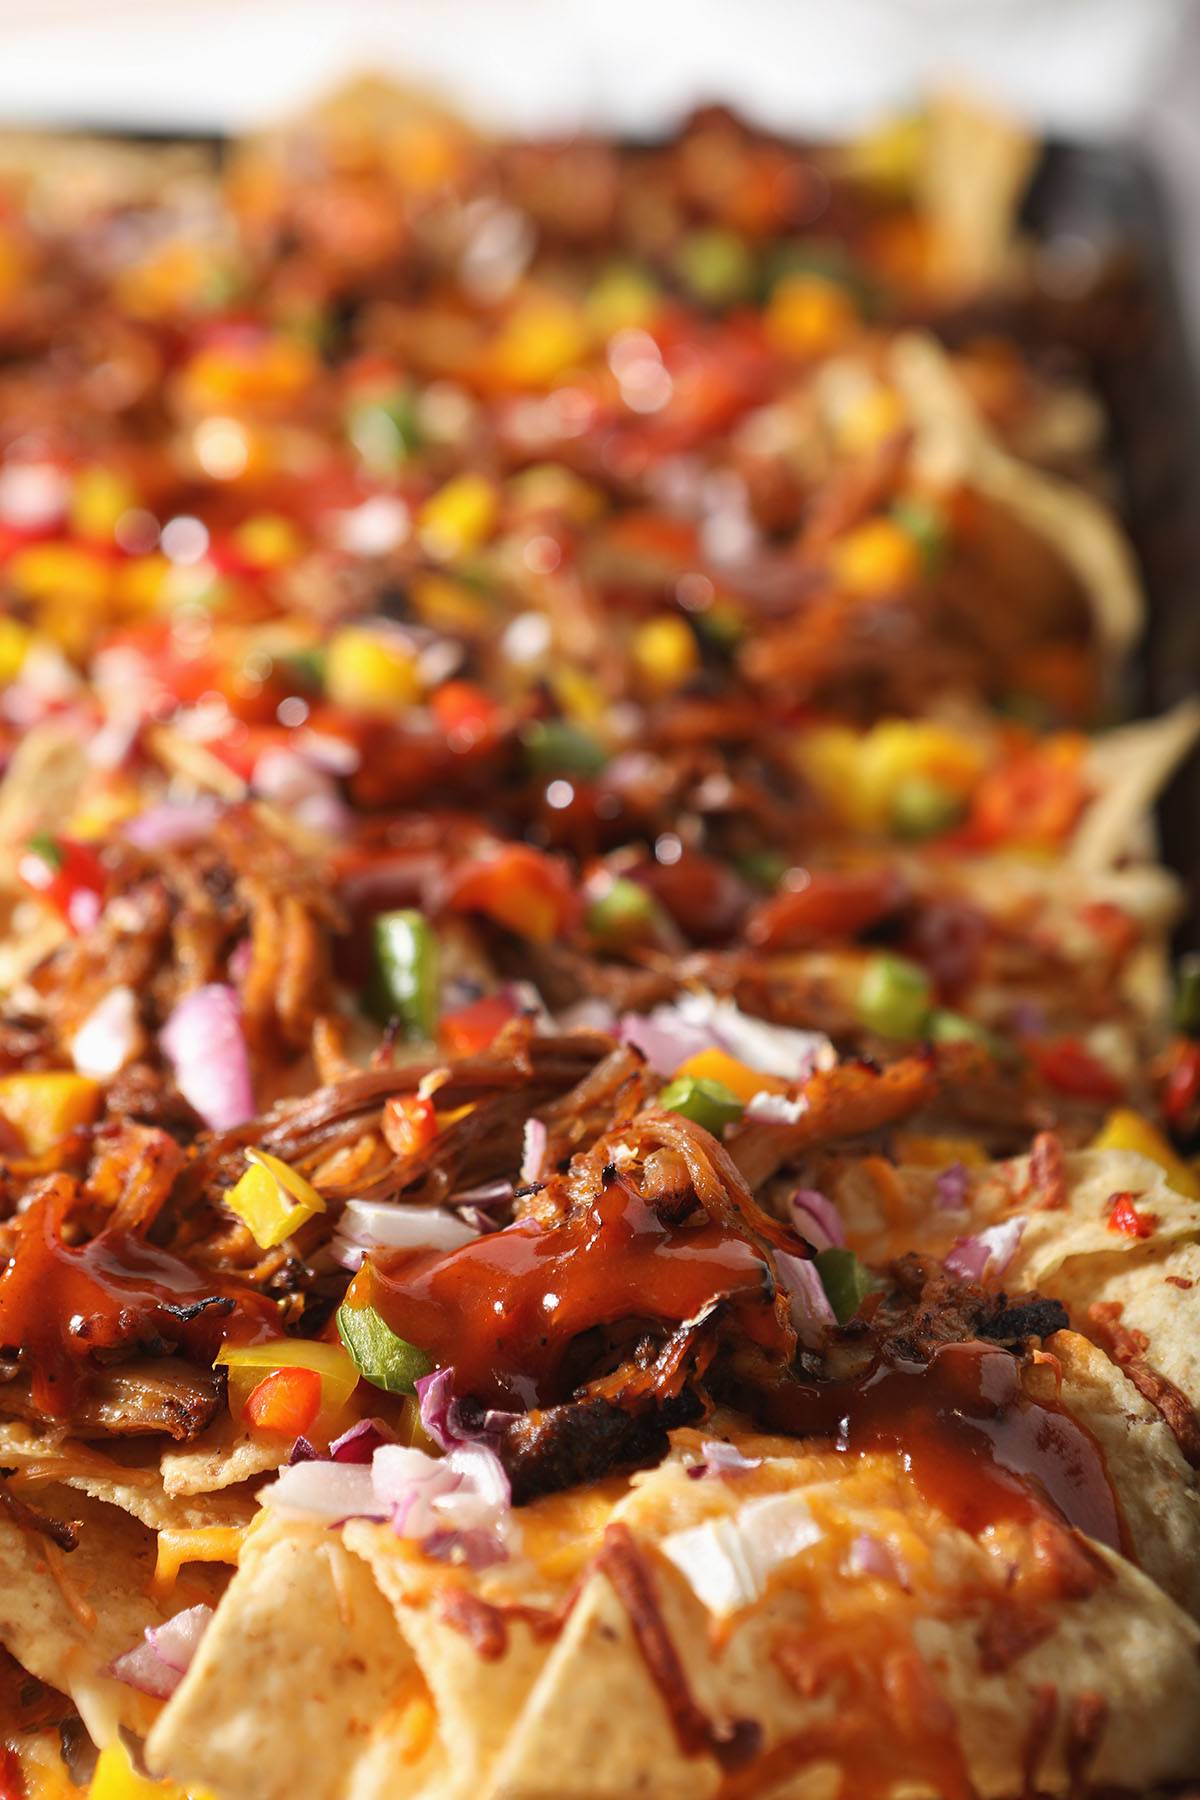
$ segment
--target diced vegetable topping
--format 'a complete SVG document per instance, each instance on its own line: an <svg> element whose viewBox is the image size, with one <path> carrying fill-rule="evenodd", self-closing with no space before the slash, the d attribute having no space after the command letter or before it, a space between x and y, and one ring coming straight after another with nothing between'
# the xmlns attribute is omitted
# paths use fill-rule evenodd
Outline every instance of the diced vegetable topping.
<svg viewBox="0 0 1200 1800"><path fill-rule="evenodd" d="M863 972L858 991L857 1006L860 1020L867 1028L887 1037L918 1038L924 1032L930 1012L932 992L930 981L924 970L910 960L891 954L880 954L870 959Z"/></svg>
<svg viewBox="0 0 1200 1800"><path fill-rule="evenodd" d="M372 927L373 977L368 993L369 1010L383 1023L398 1019L407 1039L430 1041L436 1032L438 945L434 929L419 911L405 909L385 913L376 918Z"/></svg>
<svg viewBox="0 0 1200 1800"><path fill-rule="evenodd" d="M851 1250L841 1247L832 1247L820 1251L814 1259L824 1290L839 1324L844 1324L854 1317L866 1297L875 1290L877 1283Z"/></svg>
<svg viewBox="0 0 1200 1800"><path fill-rule="evenodd" d="M262 1150L248 1149L245 1154L249 1166L225 1198L226 1207L241 1219L262 1249L274 1248L294 1234L308 1219L325 1210L324 1200L311 1183L279 1158Z"/></svg>
<svg viewBox="0 0 1200 1800"><path fill-rule="evenodd" d="M280 1369L269 1374L252 1389L242 1409L244 1419L253 1429L294 1439L311 1428L321 1407L322 1395L321 1377L316 1371L298 1367Z"/></svg>
<svg viewBox="0 0 1200 1800"><path fill-rule="evenodd" d="M432 1371L433 1363L426 1354L394 1333L375 1309L369 1305L355 1306L348 1301L338 1309L336 1317L339 1334L355 1365L365 1380L386 1391L399 1394L413 1394L416 1380Z"/></svg>
<svg viewBox="0 0 1200 1800"><path fill-rule="evenodd" d="M536 721L528 727L523 735L524 748L532 771L541 776L572 775L590 779L600 773L607 760L607 754L597 739L583 727L565 720Z"/></svg>
<svg viewBox="0 0 1200 1800"><path fill-rule="evenodd" d="M744 1109L742 1101L723 1082L702 1078L685 1077L673 1081L660 1092L659 1103L664 1109L676 1112L698 1124L716 1136L720 1137L726 1126L740 1118Z"/></svg>

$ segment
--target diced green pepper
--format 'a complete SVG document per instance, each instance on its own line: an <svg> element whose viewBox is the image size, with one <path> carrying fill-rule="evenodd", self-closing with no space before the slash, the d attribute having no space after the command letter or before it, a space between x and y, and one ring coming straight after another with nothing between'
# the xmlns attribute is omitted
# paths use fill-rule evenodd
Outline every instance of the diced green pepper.
<svg viewBox="0 0 1200 1800"><path fill-rule="evenodd" d="M360 401L351 407L347 421L347 431L352 443L365 464L376 473L388 473L417 452L422 444L413 395L407 388L401 388L386 397Z"/></svg>
<svg viewBox="0 0 1200 1800"><path fill-rule="evenodd" d="M756 260L738 234L718 228L694 230L684 238L677 252L676 267L683 284L694 297L711 306L720 307L749 299L754 294L757 278Z"/></svg>
<svg viewBox="0 0 1200 1800"><path fill-rule="evenodd" d="M925 971L908 959L891 954L880 954L871 958L863 972L857 996L858 1015L863 1025L883 1036L897 1038L919 1038L923 1035L931 1007L931 986Z"/></svg>
<svg viewBox="0 0 1200 1800"><path fill-rule="evenodd" d="M929 1014L925 1029L927 1037L934 1043L972 1042L998 1056L1005 1048L1000 1039L984 1026L964 1015L950 1010L936 1009Z"/></svg>
<svg viewBox="0 0 1200 1800"><path fill-rule="evenodd" d="M827 1297L839 1324L845 1324L854 1317L866 1296L875 1290L877 1283L851 1250L839 1246L818 1252L814 1261Z"/></svg>
<svg viewBox="0 0 1200 1800"><path fill-rule="evenodd" d="M1200 955L1190 953L1181 958L1178 964L1174 1005L1174 1023L1179 1031L1192 1035L1200 1035Z"/></svg>
<svg viewBox="0 0 1200 1800"><path fill-rule="evenodd" d="M945 547L946 533L944 521L935 508L915 496L895 501L891 508L891 516L918 545L926 567L936 567Z"/></svg>
<svg viewBox="0 0 1200 1800"><path fill-rule="evenodd" d="M744 853L734 858L734 865L743 878L756 887L768 893L775 893L791 865L792 860L772 848Z"/></svg>
<svg viewBox="0 0 1200 1800"><path fill-rule="evenodd" d="M587 929L596 938L609 945L621 945L645 940L656 935L664 920L660 905L649 891L627 877L617 877L607 889L588 904L585 917Z"/></svg>
<svg viewBox="0 0 1200 1800"><path fill-rule="evenodd" d="M596 738L584 728L565 720L533 721L522 734L525 753L532 772L541 776L573 775L589 780L599 774L608 760L606 751Z"/></svg>
<svg viewBox="0 0 1200 1800"><path fill-rule="evenodd" d="M932 778L921 775L912 775L899 782L893 792L890 811L892 828L901 836L912 839L922 839L937 835L949 829L960 821L964 810L959 797Z"/></svg>
<svg viewBox="0 0 1200 1800"><path fill-rule="evenodd" d="M700 1125L719 1138L726 1125L740 1118L744 1110L743 1104L731 1090L721 1082L705 1078L682 1077L673 1081L659 1094L659 1105L667 1110L674 1111Z"/></svg>
<svg viewBox="0 0 1200 1800"><path fill-rule="evenodd" d="M438 944L434 931L422 914L413 910L401 910L378 915L373 924L373 972L367 995L368 1012L383 1024L398 1018L408 1039L432 1040L436 1029Z"/></svg>
<svg viewBox="0 0 1200 1800"><path fill-rule="evenodd" d="M424 1352L395 1334L375 1309L369 1305L358 1307L342 1304L336 1315L337 1330L350 1357L364 1379L373 1385L390 1393L413 1394L417 1380L433 1371L433 1362Z"/></svg>

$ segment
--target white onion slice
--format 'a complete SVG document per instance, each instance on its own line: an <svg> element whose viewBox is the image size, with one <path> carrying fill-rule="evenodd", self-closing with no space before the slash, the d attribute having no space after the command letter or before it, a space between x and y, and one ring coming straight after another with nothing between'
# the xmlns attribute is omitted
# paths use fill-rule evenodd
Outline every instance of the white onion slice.
<svg viewBox="0 0 1200 1800"><path fill-rule="evenodd" d="M662 1552L680 1571L709 1612L724 1617L754 1603L761 1595L772 1572L819 1542L823 1535L802 1494L778 1493L745 1503L735 1515L711 1520L668 1536L661 1544Z"/></svg>
<svg viewBox="0 0 1200 1800"><path fill-rule="evenodd" d="M137 1048L139 1032L137 998L128 986L118 986L110 991L90 1012L71 1040L71 1053L74 1066L79 1073L102 1081L111 1079L133 1056Z"/></svg>

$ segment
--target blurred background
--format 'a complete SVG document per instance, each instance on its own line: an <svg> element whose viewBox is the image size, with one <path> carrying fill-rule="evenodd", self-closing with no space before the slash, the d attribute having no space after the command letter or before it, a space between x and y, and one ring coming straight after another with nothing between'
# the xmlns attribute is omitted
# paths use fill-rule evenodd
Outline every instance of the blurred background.
<svg viewBox="0 0 1200 1800"><path fill-rule="evenodd" d="M1200 0L603 0L270 0L39 0L0 0L0 122L202 131L235 129L272 120L349 75L376 68L430 84L482 122L524 131L590 127L638 132L662 129L698 101L722 99L775 128L836 134L909 102L931 84L956 80L1005 103L1044 131L1079 137L1133 137L1147 149L1166 188L1193 330L1200 341Z"/></svg>

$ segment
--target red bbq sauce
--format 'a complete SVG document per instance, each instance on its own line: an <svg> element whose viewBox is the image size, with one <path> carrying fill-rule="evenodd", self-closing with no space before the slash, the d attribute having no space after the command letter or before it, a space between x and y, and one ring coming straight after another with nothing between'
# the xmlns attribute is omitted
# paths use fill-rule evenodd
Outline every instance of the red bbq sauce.
<svg viewBox="0 0 1200 1800"><path fill-rule="evenodd" d="M1065 1410L1023 1392L1018 1361L1004 1349L978 1342L941 1345L929 1363L880 1364L860 1382L821 1385L790 1382L754 1395L753 1412L766 1424L794 1435L826 1437L848 1453L891 1450L901 1453L925 1499L956 1525L975 1535L1005 1519L1028 1524L1050 1509L1079 1530L1118 1551L1126 1550L1124 1530L1101 1449L1089 1431Z"/></svg>
<svg viewBox="0 0 1200 1800"><path fill-rule="evenodd" d="M636 1318L674 1325L692 1318L715 1297L730 1300L740 1332L781 1360L790 1352L790 1336L775 1309L773 1275L761 1251L716 1224L666 1225L641 1198L614 1182L580 1218L549 1228L527 1219L449 1252L375 1252L352 1283L346 1304L373 1305L394 1331L426 1352L436 1363L453 1365L458 1390L492 1404L529 1407L564 1399L563 1372L570 1345L582 1332Z"/></svg>
<svg viewBox="0 0 1200 1800"><path fill-rule="evenodd" d="M36 1202L25 1219L15 1257L0 1277L0 1346L21 1349L31 1369L33 1401L42 1413L64 1416L86 1378L90 1354L123 1346L178 1350L196 1362L210 1365L223 1341L250 1341L278 1331L276 1308L268 1298L245 1285L193 1267L174 1254L119 1231L104 1231L77 1248L64 1243L61 1233L71 1196L52 1190Z"/></svg>

